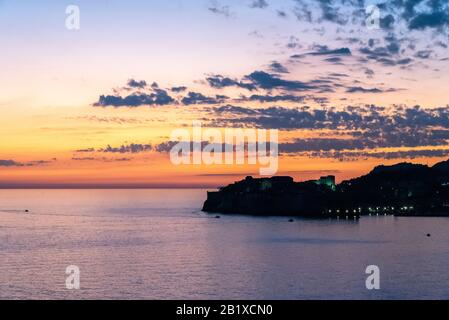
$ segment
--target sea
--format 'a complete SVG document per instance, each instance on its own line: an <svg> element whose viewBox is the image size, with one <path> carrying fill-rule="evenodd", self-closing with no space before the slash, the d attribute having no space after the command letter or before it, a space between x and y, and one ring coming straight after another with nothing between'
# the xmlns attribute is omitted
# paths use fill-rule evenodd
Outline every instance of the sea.
<svg viewBox="0 0 449 320"><path fill-rule="evenodd" d="M208 190L193 189L60 190L0 190L0 299L289 299L449 299L449 218L375 216L363 217L358 220L347 219L315 220L285 217L260 217L240 215L208 214L200 211ZM372 276L377 276L377 287L369 286Z"/></svg>

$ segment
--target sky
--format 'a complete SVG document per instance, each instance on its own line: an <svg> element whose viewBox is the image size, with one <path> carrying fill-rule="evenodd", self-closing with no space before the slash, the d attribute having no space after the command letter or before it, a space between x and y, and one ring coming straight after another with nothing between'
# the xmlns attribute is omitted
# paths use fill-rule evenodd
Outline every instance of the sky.
<svg viewBox="0 0 449 320"><path fill-rule="evenodd" d="M216 187L259 172L256 165L173 165L168 154L173 130L191 127L193 121L201 121L204 128L279 129L279 175L289 175L300 181L331 174L341 181L367 173L376 165L408 161L430 165L449 158L449 50L449 0L404 0L382 1L347 0L254 0L142 1L132 0L60 1L0 0L0 84L0 188L32 187ZM79 29L69 29L66 25L68 5L79 7Z"/></svg>

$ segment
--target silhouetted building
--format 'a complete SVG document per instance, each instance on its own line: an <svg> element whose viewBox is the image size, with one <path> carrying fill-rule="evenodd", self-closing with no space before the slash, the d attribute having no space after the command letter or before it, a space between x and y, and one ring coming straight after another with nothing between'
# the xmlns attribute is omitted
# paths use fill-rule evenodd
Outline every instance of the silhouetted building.
<svg viewBox="0 0 449 320"><path fill-rule="evenodd" d="M319 178L321 179L315 181L316 184L320 185L324 185L330 188L334 191L336 190L335 176L331 175L327 176L323 176Z"/></svg>

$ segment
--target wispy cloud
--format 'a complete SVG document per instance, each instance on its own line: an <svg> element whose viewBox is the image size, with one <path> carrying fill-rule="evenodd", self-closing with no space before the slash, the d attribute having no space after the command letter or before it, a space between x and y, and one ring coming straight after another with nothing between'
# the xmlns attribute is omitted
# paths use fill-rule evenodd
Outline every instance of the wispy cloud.
<svg viewBox="0 0 449 320"><path fill-rule="evenodd" d="M0 167L28 167L46 165L56 161L56 159L48 160L36 160L24 162L19 162L14 160L8 159L9 160L0 159Z"/></svg>
<svg viewBox="0 0 449 320"><path fill-rule="evenodd" d="M229 6L227 5L223 5L218 1L211 1L210 5L208 6L208 10L213 13L219 15L221 15L227 18L228 18L234 15L233 14L231 11Z"/></svg>

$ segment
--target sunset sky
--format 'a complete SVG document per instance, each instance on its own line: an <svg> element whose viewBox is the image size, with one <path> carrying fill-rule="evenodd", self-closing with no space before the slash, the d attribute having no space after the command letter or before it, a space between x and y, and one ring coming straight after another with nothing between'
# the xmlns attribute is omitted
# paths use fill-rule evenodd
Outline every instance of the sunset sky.
<svg viewBox="0 0 449 320"><path fill-rule="evenodd" d="M258 172L258 165L172 165L167 150L172 130L179 128L189 128L194 120L201 120L204 127L279 129L279 175L292 175L297 180L313 179L325 174L334 174L339 181L367 173L373 166L406 161L429 164L449 158L449 0L405 0L383 1L346 0L238 0L158 1L130 0L62 1L0 0L0 116L0 187L216 187ZM80 30L68 30L65 26L67 5L77 5L80 9ZM379 28L369 28L365 22L368 16L365 10L369 4L378 5L380 15Z"/></svg>

